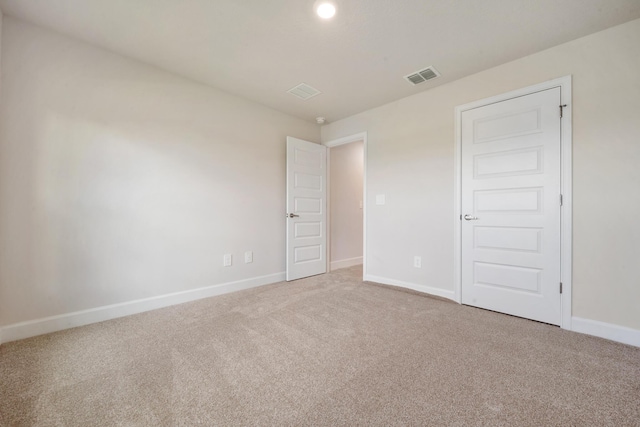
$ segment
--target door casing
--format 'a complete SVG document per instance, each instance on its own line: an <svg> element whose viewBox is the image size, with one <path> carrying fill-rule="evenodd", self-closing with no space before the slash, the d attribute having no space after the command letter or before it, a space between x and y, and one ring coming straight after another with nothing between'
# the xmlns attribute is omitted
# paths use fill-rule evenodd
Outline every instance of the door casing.
<svg viewBox="0 0 640 427"><path fill-rule="evenodd" d="M454 260L455 300L460 304L462 297L462 278L461 269L462 245L461 241L462 233L461 209L462 185L461 177L462 171L462 140L461 136L462 112L468 110L549 89L559 87L561 92L562 117L561 124L561 193L563 197L563 203L561 211L561 221L560 252L562 292L561 297L561 329L571 329L572 261L572 135L571 75L570 75L531 86L455 107L455 155L454 242Z"/></svg>

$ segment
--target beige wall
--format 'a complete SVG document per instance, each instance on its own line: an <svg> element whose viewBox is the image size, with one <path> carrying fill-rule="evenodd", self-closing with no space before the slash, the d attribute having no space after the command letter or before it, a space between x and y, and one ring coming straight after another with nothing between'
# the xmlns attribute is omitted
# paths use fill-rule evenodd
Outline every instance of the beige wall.
<svg viewBox="0 0 640 427"><path fill-rule="evenodd" d="M319 141L318 126L11 18L5 18L2 34L2 69L3 93L0 122L0 326L8 324L281 272L285 269L285 136ZM222 267L223 253L234 253L234 266ZM244 265L242 252L252 249L255 262Z"/></svg>
<svg viewBox="0 0 640 427"><path fill-rule="evenodd" d="M637 219L640 204L640 19L626 24L544 51L325 126L321 129L323 142L364 131L368 132L367 184L368 188L368 274L453 292L454 183L454 107L466 103L566 75L573 75L573 316L640 329L640 298L638 250L640 243L640 223ZM423 269L409 268L414 254L423 256ZM375 194L387 194L387 205L375 206Z"/></svg>
<svg viewBox="0 0 640 427"><path fill-rule="evenodd" d="M331 257L332 267L340 266L339 262L362 257L363 249L363 209L359 206L363 199L363 181L364 145L363 140L330 148L330 173Z"/></svg>

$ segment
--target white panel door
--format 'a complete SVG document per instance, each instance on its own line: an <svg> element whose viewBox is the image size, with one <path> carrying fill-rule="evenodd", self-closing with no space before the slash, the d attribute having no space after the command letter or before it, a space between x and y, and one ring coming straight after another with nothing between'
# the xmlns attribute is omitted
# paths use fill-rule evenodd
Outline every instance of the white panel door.
<svg viewBox="0 0 640 427"><path fill-rule="evenodd" d="M560 171L561 136L560 129L560 87L546 90L469 110L462 112L462 201L462 303L552 324L559 325L561 319L560 276Z"/></svg>
<svg viewBox="0 0 640 427"><path fill-rule="evenodd" d="M326 252L326 222L327 218L326 205L326 178L327 172L326 147L321 145L287 136L287 245L286 280L288 281L319 274L326 273L327 269Z"/></svg>

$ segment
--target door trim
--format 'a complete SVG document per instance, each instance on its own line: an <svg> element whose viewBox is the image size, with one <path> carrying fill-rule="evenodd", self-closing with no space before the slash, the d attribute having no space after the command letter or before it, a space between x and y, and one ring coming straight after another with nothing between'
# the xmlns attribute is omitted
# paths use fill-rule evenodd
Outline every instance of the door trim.
<svg viewBox="0 0 640 427"><path fill-rule="evenodd" d="M563 118L561 122L561 190L563 197L563 205L561 211L561 234L560 238L561 278L563 289L561 296L561 311L560 328L571 330L572 272L572 91L572 75L562 77L488 98L476 101L455 107L454 115L455 125L455 155L454 242L454 265L455 301L461 303L462 276L461 272L462 266L461 262L462 250L461 238L462 234L462 224L460 219L462 190L461 186L462 160L461 118L464 111L554 88L559 87L561 94L561 104L567 104L563 111Z"/></svg>
<svg viewBox="0 0 640 427"><path fill-rule="evenodd" d="M363 141L363 227L363 281L367 274L367 187L367 155L368 139L366 131L321 143L329 148L335 147L358 141ZM331 178L330 173L330 153L327 154L327 200L330 204L330 182ZM331 218L328 214L327 227L327 236L328 240L327 247L327 260L331 260L330 255L330 250L331 244L330 239L331 231ZM328 261L328 266L332 264ZM328 204L328 212L330 208Z"/></svg>

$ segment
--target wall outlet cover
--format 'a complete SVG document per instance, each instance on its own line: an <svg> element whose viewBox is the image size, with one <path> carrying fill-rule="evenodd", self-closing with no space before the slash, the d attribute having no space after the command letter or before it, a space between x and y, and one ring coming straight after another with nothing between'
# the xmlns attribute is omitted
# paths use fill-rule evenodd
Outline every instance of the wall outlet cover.
<svg viewBox="0 0 640 427"><path fill-rule="evenodd" d="M231 266L232 264L232 254L225 254L223 257L223 266L226 267Z"/></svg>

